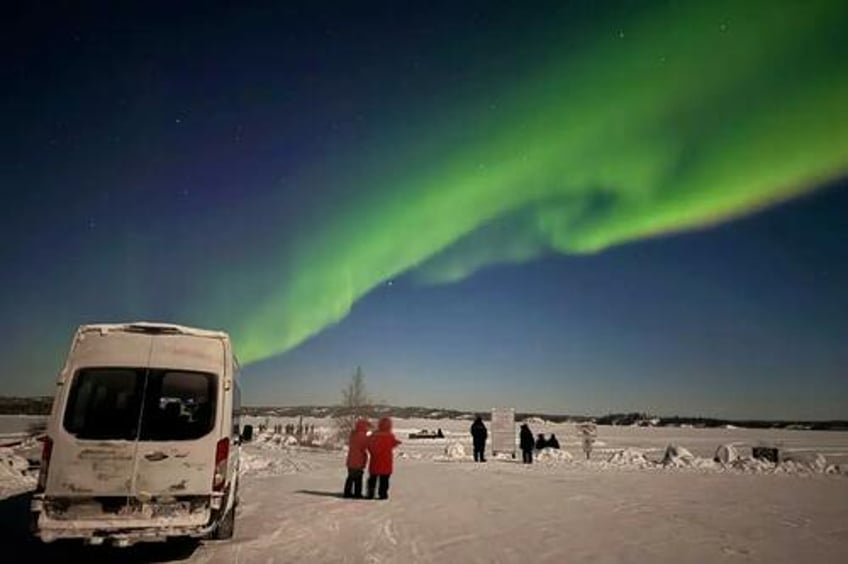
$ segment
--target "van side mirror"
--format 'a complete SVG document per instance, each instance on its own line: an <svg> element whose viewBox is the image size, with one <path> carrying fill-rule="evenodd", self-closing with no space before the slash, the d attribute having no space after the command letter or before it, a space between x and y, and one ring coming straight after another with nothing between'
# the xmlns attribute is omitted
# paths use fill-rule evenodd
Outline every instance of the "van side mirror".
<svg viewBox="0 0 848 564"><path fill-rule="evenodd" d="M251 442L253 437L253 426L249 424L243 426L241 434L241 440L244 444L244 442Z"/></svg>

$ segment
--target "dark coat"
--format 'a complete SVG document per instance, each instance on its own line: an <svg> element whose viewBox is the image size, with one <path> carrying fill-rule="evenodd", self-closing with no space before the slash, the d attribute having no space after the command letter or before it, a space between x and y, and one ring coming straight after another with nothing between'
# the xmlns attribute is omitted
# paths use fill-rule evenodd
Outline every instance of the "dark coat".
<svg viewBox="0 0 848 564"><path fill-rule="evenodd" d="M474 444L482 444L486 442L488 436L488 432L486 427L481 418L478 417L471 426L470 430L473 440Z"/></svg>
<svg viewBox="0 0 848 564"><path fill-rule="evenodd" d="M556 435L552 434L550 439L547 442L547 447L549 448L556 449L560 449L560 444L558 440L555 436Z"/></svg>
<svg viewBox="0 0 848 564"><path fill-rule="evenodd" d="M545 438L543 434L539 434L535 442L535 449L538 450L542 450L548 446L547 440Z"/></svg>
<svg viewBox="0 0 848 564"><path fill-rule="evenodd" d="M525 424L521 426L520 435L520 446L521 450L526 451L531 451L535 448L535 443L532 432L528 426Z"/></svg>

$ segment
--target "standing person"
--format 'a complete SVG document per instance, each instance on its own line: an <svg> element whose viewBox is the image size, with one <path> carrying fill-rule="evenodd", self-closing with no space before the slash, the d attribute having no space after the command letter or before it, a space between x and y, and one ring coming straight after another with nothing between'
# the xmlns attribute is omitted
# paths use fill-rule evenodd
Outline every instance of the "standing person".
<svg viewBox="0 0 848 564"><path fill-rule="evenodd" d="M474 462L485 462L485 449L488 433L487 429L480 416L477 416L470 428L470 432L473 440Z"/></svg>
<svg viewBox="0 0 848 564"><path fill-rule="evenodd" d="M589 460L596 437L597 429L595 423L591 422L587 422L579 425L578 428L582 436L583 449L587 460Z"/></svg>
<svg viewBox="0 0 848 564"><path fill-rule="evenodd" d="M388 499L389 482L393 469L393 450L401 444L392 432L392 420L388 417L384 417L379 420L377 430L370 437L368 443L368 452L370 456L369 469L369 476L367 484L367 498L373 499L377 487L379 499Z"/></svg>
<svg viewBox="0 0 848 564"><path fill-rule="evenodd" d="M535 443L532 432L527 424L522 424L520 431L520 447L522 451L522 459L524 464L532 464L533 460L533 452L535 445Z"/></svg>
<svg viewBox="0 0 848 564"><path fill-rule="evenodd" d="M347 465L348 473L344 487L343 497L348 498L362 498L362 493L363 475L367 460L368 454L368 432L370 425L367 420L363 419L357 420L349 438L349 446L346 465Z"/></svg>

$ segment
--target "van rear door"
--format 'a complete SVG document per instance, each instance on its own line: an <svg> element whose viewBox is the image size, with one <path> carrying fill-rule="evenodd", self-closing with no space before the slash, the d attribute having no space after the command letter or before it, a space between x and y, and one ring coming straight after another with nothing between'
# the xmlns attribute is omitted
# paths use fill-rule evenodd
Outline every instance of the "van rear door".
<svg viewBox="0 0 848 564"><path fill-rule="evenodd" d="M221 430L220 414L224 400L222 383L225 376L225 351L223 340L187 335L164 334L153 337L132 485L132 495L142 498L153 496L206 495L211 494L215 463L216 440L221 436L228 437L228 430Z"/></svg>
<svg viewBox="0 0 848 564"><path fill-rule="evenodd" d="M79 495L126 496L131 494L133 469L136 451L136 437L146 375L146 368L105 368L82 368L74 375L61 424L66 432L58 439L65 443L54 448L55 458L52 462L47 489L54 495Z"/></svg>

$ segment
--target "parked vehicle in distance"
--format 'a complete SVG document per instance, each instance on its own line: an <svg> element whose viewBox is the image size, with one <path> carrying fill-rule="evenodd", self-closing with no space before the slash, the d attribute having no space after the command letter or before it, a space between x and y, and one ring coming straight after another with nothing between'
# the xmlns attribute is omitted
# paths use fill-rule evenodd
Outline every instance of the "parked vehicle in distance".
<svg viewBox="0 0 848 564"><path fill-rule="evenodd" d="M440 428L436 431L432 431L425 429L423 429L417 432L413 432L408 434L409 439L429 439L444 438L444 434Z"/></svg>
<svg viewBox="0 0 848 564"><path fill-rule="evenodd" d="M238 384L238 366L228 334L175 325L140 323L88 325L79 327L60 375L44 444L38 485L31 505L33 533L45 542L67 538L82 539L91 544L108 543L121 546L176 537L230 538L233 534L238 493L240 391Z"/></svg>

